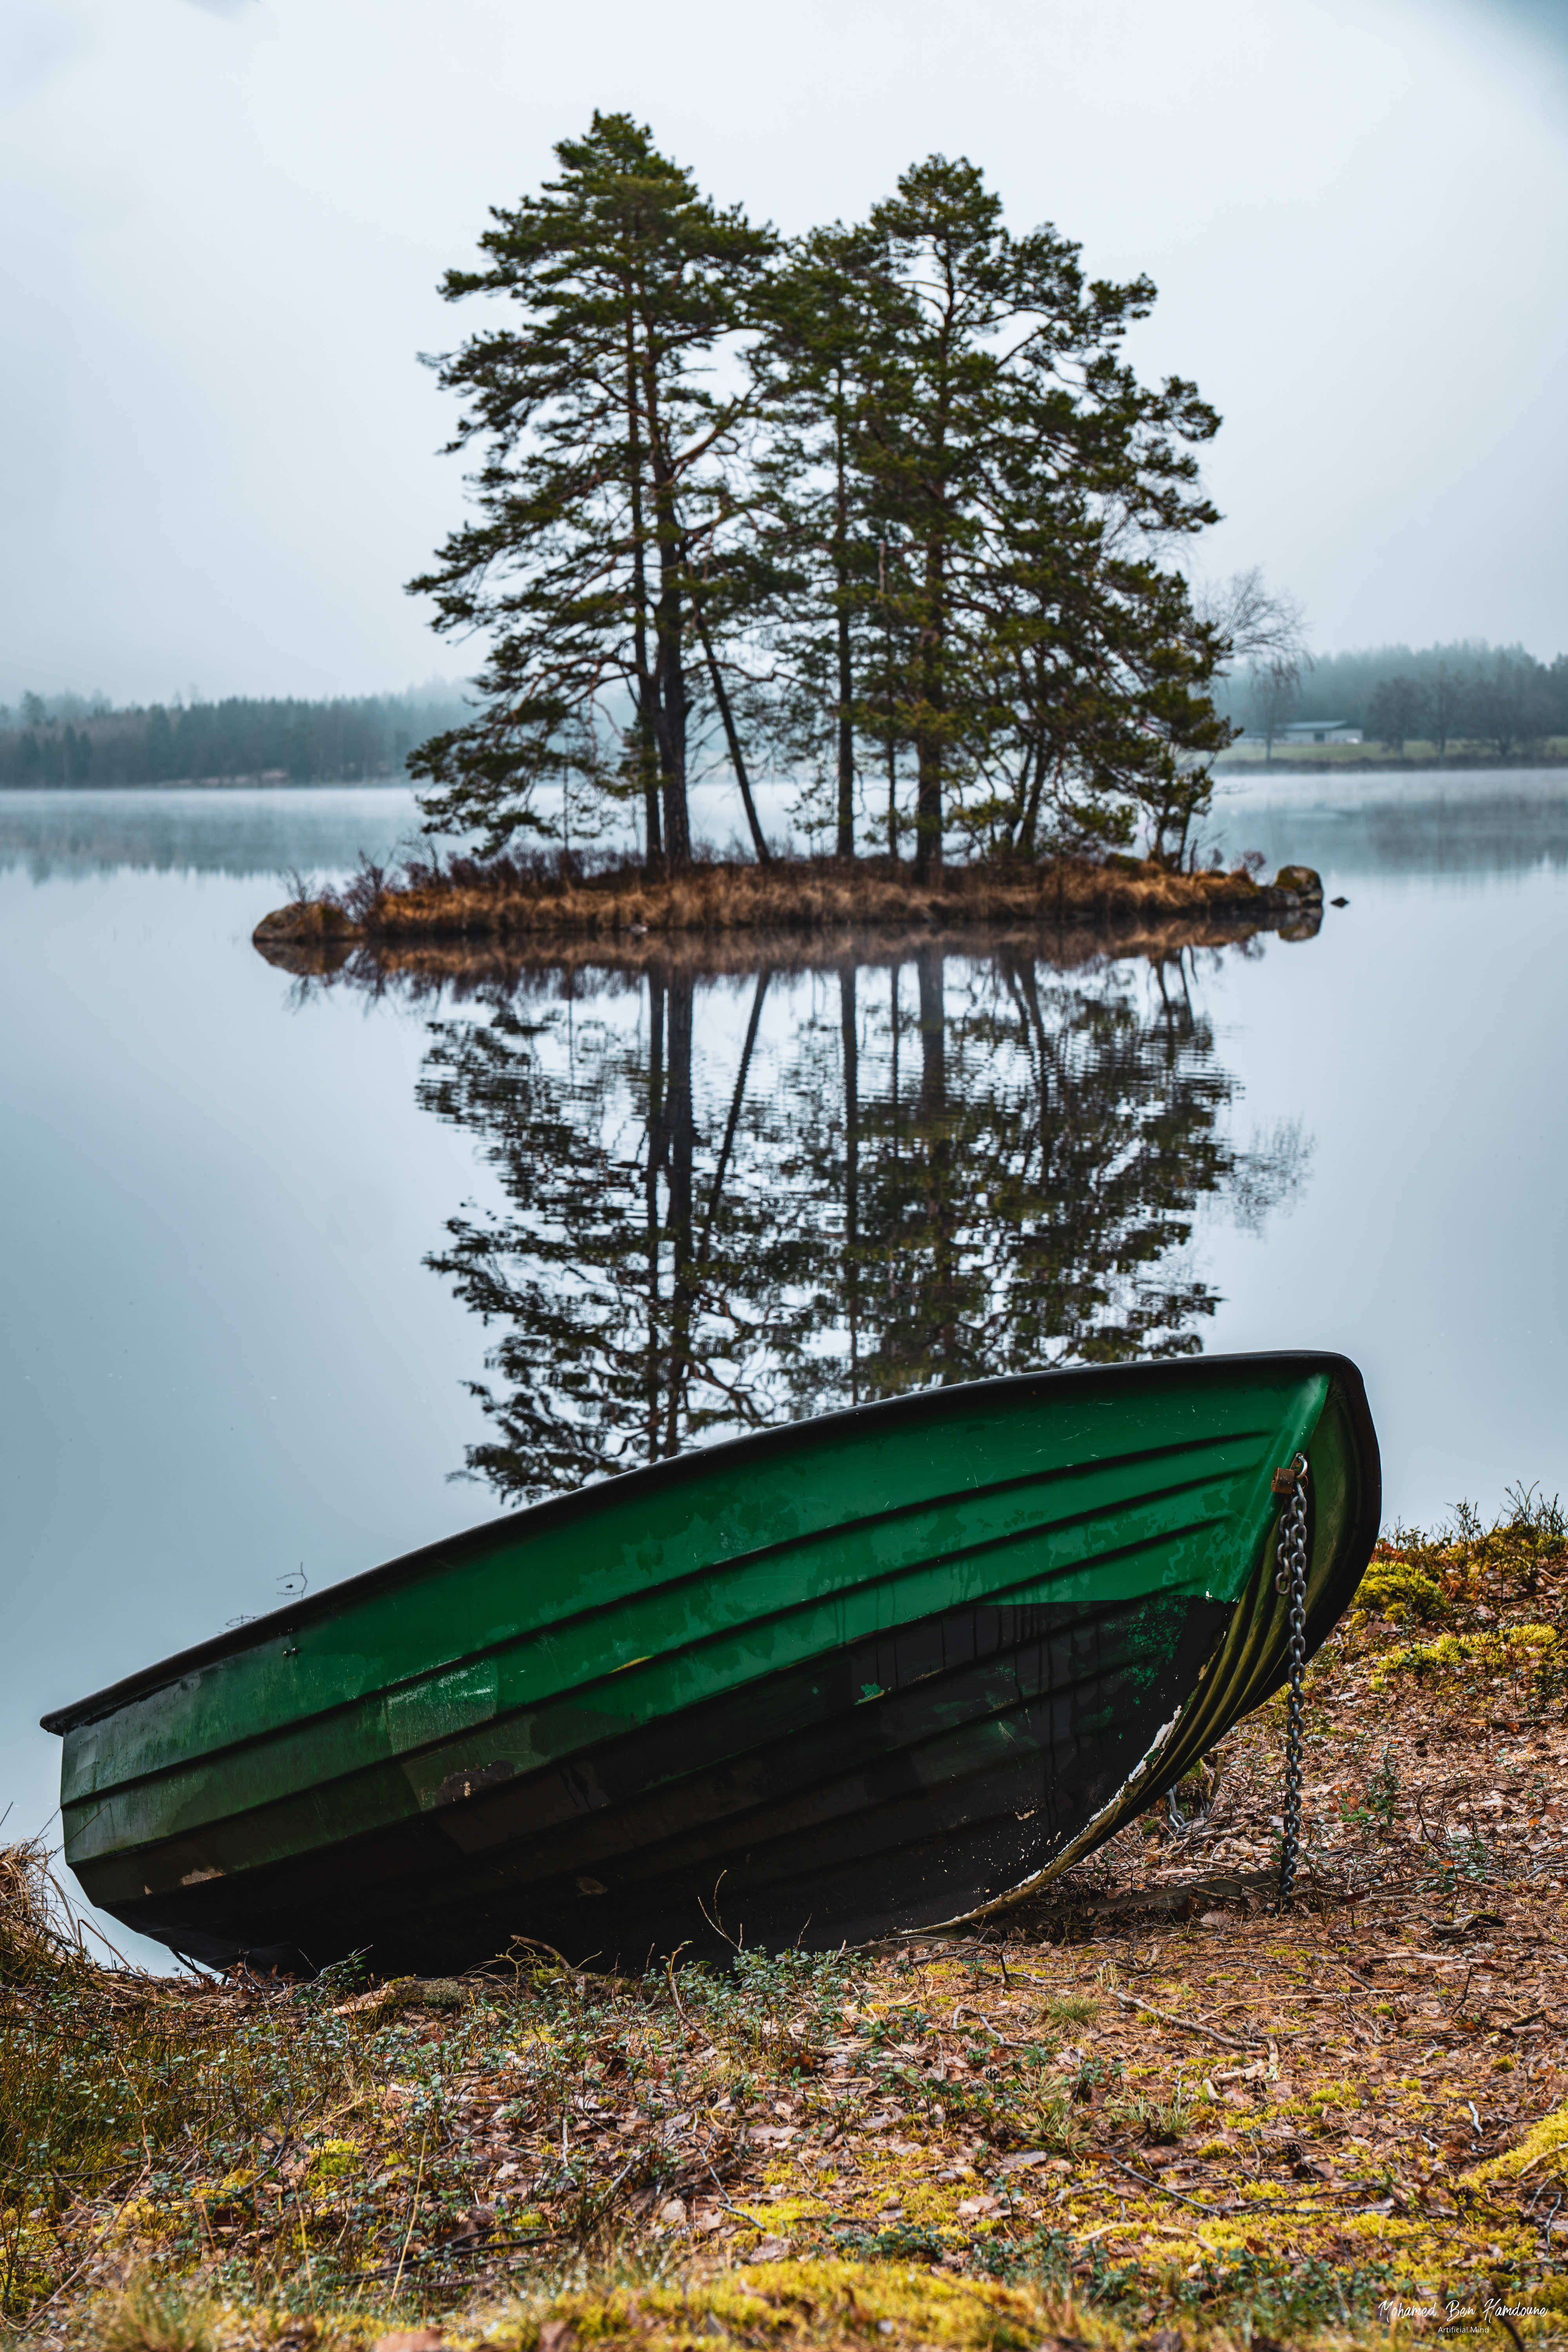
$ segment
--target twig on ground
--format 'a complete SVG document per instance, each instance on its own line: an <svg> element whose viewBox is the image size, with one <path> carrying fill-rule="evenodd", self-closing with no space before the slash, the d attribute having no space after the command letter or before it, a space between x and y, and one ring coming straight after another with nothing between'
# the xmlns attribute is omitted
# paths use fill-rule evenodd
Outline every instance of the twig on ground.
<svg viewBox="0 0 1568 2352"><path fill-rule="evenodd" d="M1110 1987L1113 1998L1127 2006L1139 2010L1183 2031L1205 2037L1222 2046L1245 2052L1254 2045L1193 2021L1185 2019Z"/></svg>

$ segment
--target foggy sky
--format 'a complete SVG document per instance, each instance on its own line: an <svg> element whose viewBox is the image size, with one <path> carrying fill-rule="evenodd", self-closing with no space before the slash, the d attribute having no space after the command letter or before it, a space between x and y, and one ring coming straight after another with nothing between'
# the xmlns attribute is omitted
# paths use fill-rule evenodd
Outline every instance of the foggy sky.
<svg viewBox="0 0 1568 2352"><path fill-rule="evenodd" d="M552 142L584 129L594 106L634 110L713 194L790 231L866 210L910 161L936 148L982 163L1019 228L1047 218L1081 243L1096 274L1152 273L1163 299L1134 348L1144 370L1192 374L1227 418L1207 473L1226 520L1200 560L1213 572L1255 563L1302 598L1319 646L1483 635L1551 655L1568 646L1563 236L1568 203L1568 50L1560 0L808 0L760 11L710 0L542 6L506 0L8 0L0 20L0 699L69 687L125 699L184 694L361 692L468 668L474 653L434 639L402 585L461 513L460 462L437 455L452 414L415 353L446 347L482 315L435 299L441 270L469 259L490 204L512 202L550 170Z"/></svg>

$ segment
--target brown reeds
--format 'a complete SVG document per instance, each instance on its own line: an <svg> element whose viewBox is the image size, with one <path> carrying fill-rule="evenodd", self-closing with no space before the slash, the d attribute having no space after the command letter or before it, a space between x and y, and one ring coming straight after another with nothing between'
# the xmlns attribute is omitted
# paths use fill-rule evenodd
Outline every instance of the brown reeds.
<svg viewBox="0 0 1568 2352"><path fill-rule="evenodd" d="M264 918L255 935L258 946L372 944L386 951L432 940L478 940L512 945L554 934L629 941L652 934L788 933L921 928L931 931L1014 923L1076 929L1118 920L1153 925L1177 919L1276 920L1317 908L1322 894L1315 874L1286 867L1271 887L1261 887L1247 871L1179 873L1143 860L1067 858L1047 865L1001 861L949 866L929 879L885 861L782 860L767 866L710 861L667 877L627 864L588 872L574 860L454 859L415 862L395 877L368 864L343 887L300 898Z"/></svg>
<svg viewBox="0 0 1568 2352"><path fill-rule="evenodd" d="M25 1842L0 1850L0 1988L10 1993L44 1979L52 1980L88 1965L81 1943L51 1874L46 1850L37 1842Z"/></svg>

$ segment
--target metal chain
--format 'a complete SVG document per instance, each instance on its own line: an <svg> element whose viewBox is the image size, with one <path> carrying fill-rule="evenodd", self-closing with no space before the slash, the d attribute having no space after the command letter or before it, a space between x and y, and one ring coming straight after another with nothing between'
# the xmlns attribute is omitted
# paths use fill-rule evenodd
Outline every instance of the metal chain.
<svg viewBox="0 0 1568 2352"><path fill-rule="evenodd" d="M1292 1898L1300 1845L1302 1770L1302 1687L1306 1659L1305 1637L1309 1466L1305 1455L1298 1452L1289 1467L1274 1472L1273 1492L1290 1498L1282 1511L1279 1534L1275 1583L1277 1591L1289 1594L1289 1694L1288 1706L1285 1788L1279 1896L1280 1908Z"/></svg>

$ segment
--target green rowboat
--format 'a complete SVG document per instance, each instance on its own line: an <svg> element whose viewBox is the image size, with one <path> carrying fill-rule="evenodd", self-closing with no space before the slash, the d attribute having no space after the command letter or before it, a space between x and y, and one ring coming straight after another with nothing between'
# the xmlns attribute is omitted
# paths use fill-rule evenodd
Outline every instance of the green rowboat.
<svg viewBox="0 0 1568 2352"><path fill-rule="evenodd" d="M447 1970L486 1959L523 1934L570 1954L634 1963L686 1941L829 1947L971 1916L1018 1899L1116 1832L1286 1678L1287 1600L1274 1590L1275 1470L1304 1452L1311 1474L1307 1647L1315 1649L1348 1603L1372 1549L1381 1509L1377 1448L1359 1373L1342 1357L1304 1353L1217 1358L983 1381L788 1425L640 1469L427 1547L184 1653L44 1719L62 1736L66 1859L89 1898L129 1927L198 1960L316 1968L360 1949L381 1969Z"/></svg>

